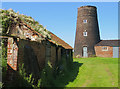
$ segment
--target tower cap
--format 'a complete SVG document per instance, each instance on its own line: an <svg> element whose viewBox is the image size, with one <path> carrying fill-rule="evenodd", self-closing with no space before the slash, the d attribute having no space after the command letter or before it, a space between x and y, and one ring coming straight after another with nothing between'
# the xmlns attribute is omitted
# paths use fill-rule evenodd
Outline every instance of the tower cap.
<svg viewBox="0 0 120 89"><path fill-rule="evenodd" d="M81 8L95 8L96 10L96 7L94 6L89 5L85 6L78 7Z"/></svg>

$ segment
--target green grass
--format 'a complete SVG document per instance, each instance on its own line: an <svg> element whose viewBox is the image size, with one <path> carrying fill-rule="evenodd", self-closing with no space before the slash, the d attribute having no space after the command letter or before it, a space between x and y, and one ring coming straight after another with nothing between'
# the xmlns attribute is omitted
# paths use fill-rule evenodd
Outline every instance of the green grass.
<svg viewBox="0 0 120 89"><path fill-rule="evenodd" d="M70 83L66 84L66 87L118 87L118 59L116 58L104 58L97 57L93 58L78 58L74 59L74 63L75 62L83 65L79 66L78 72L76 78L73 79L75 80L68 82ZM71 70L71 72L75 70L77 70L73 68L73 70Z"/></svg>
<svg viewBox="0 0 120 89"><path fill-rule="evenodd" d="M42 82L44 83L43 79L44 80L47 80L45 81L47 83L43 84L43 88L44 87L118 87L118 59L116 58L105 58L95 57L91 58L77 58L73 59L73 63L71 64L66 64L66 65L70 66L65 69L67 70L63 70L63 71L59 73L55 73L55 77L53 74L51 77L50 73L46 73L48 74L46 75L42 78ZM3 64L7 63L3 61ZM46 77L47 76L49 77Z"/></svg>

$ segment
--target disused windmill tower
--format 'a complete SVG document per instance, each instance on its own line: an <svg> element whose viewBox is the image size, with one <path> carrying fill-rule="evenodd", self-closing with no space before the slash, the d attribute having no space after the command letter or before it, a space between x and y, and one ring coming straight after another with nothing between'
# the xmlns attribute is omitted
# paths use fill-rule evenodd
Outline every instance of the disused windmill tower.
<svg viewBox="0 0 120 89"><path fill-rule="evenodd" d="M78 9L77 23L76 34L75 40L74 53L75 58L76 56L83 57L88 57L94 55L95 55L94 45L98 43L100 40L99 29L97 17L97 8L94 6L83 6L79 8Z"/></svg>

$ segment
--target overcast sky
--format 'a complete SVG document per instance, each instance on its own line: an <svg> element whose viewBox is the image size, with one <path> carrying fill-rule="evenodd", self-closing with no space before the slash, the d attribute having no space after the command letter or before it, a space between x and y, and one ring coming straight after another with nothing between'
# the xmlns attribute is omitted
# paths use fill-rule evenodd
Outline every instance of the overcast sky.
<svg viewBox="0 0 120 89"><path fill-rule="evenodd" d="M32 17L37 21L44 26L46 26L47 29L55 34L69 44L73 47L74 47L75 35L76 28L77 16L77 8L81 6L90 5L96 6L97 7L98 19L99 27L100 31L100 35L101 39L117 39L118 37L118 2L86 2L88 3L82 2L4 2L2 3L2 7L3 9L7 9L11 8L17 12L18 10L20 14L24 14Z"/></svg>

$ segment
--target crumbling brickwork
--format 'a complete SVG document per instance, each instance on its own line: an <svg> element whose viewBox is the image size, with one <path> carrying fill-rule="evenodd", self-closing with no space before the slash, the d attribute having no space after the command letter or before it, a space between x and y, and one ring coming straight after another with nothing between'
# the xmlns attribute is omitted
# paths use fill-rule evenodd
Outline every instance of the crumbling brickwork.
<svg viewBox="0 0 120 89"><path fill-rule="evenodd" d="M7 48L8 46L7 53L7 63L13 70L17 70L17 63L18 49L17 40L10 37L9 39L8 37L8 44Z"/></svg>

